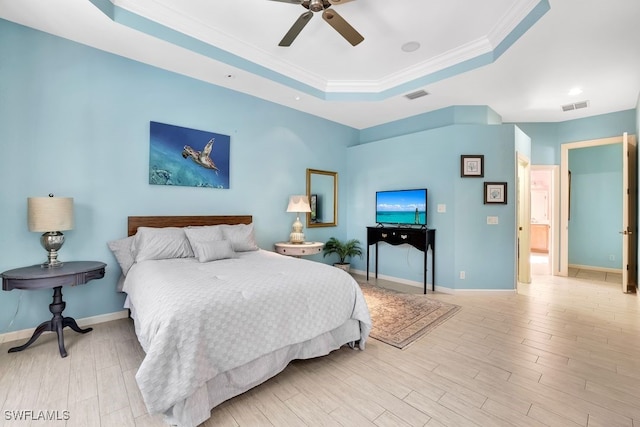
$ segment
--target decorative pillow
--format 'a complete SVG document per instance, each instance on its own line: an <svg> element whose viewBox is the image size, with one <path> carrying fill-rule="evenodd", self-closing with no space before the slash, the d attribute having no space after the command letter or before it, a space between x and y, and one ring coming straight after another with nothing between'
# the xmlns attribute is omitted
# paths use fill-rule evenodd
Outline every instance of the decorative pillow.
<svg viewBox="0 0 640 427"><path fill-rule="evenodd" d="M223 259L234 258L236 254L233 249L230 241L226 240L210 240L208 241L192 241L191 243L194 253L201 263Z"/></svg>
<svg viewBox="0 0 640 427"><path fill-rule="evenodd" d="M144 260L153 260L194 257L194 255L183 228L173 227L158 228L146 227L139 227L135 236L133 243L133 251L135 255L135 261L140 262Z"/></svg>
<svg viewBox="0 0 640 427"><path fill-rule="evenodd" d="M135 257L132 251L132 247L134 236L129 237L125 238L108 242L108 246L114 255L120 267L121 267L122 273L125 277L135 260Z"/></svg>
<svg viewBox="0 0 640 427"><path fill-rule="evenodd" d="M253 223L249 224L227 225L222 225L223 235L225 239L230 241L234 251L238 252L259 250L259 249L255 241Z"/></svg>
<svg viewBox="0 0 640 427"><path fill-rule="evenodd" d="M188 239L192 246L194 242L219 241L224 239L222 230L222 226L218 225L214 226L202 226L188 227L183 229Z"/></svg>

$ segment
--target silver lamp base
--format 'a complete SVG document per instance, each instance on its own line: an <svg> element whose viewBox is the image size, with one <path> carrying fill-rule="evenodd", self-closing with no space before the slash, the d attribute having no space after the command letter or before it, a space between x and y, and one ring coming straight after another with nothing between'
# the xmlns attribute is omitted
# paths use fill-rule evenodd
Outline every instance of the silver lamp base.
<svg viewBox="0 0 640 427"><path fill-rule="evenodd" d="M58 256L57 251L62 247L65 240L62 232L56 231L54 232L47 232L43 233L40 239L41 244L44 249L48 251L48 261L40 265L45 268L55 268L63 266L63 263L58 260L57 257Z"/></svg>

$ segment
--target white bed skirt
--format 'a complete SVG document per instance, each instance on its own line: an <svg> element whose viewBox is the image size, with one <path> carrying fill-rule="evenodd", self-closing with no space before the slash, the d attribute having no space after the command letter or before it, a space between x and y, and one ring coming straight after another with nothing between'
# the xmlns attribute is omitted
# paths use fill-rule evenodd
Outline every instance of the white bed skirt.
<svg viewBox="0 0 640 427"><path fill-rule="evenodd" d="M292 360L301 359L308 359L326 355L346 344L352 344L358 341L361 335L359 320L350 319L345 323L334 330L302 343L295 344L265 355L246 364L221 374L209 381L186 400L175 405L164 414L165 421L171 425L182 427L195 427L210 418L211 411L215 406L252 388L262 383L281 372ZM135 320L133 309L132 316Z"/></svg>

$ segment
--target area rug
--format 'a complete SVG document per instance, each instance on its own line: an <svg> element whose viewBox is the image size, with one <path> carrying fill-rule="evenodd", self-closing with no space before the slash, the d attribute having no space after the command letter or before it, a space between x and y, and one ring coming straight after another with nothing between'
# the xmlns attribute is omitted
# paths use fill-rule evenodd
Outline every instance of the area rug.
<svg viewBox="0 0 640 427"><path fill-rule="evenodd" d="M403 349L441 324L460 310L459 306L439 301L426 295L406 294L360 282L359 283L369 308L373 324L370 336L378 340L398 348Z"/></svg>

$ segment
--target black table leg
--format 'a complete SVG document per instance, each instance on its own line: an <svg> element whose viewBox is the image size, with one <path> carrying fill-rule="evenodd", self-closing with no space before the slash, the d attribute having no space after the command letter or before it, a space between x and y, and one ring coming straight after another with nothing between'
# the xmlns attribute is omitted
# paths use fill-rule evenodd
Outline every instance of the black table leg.
<svg viewBox="0 0 640 427"><path fill-rule="evenodd" d="M17 347L10 348L8 351L9 353L21 351L30 346L44 332L57 332L58 344L61 357L66 357L67 353L64 344L63 328L68 326L75 331L81 333L91 332L92 328L81 329L73 318L69 317L63 317L62 314L65 308L66 304L62 299L61 286L54 288L53 301L49 306L50 311L53 315L51 320L43 322L37 327L32 336L25 344Z"/></svg>

